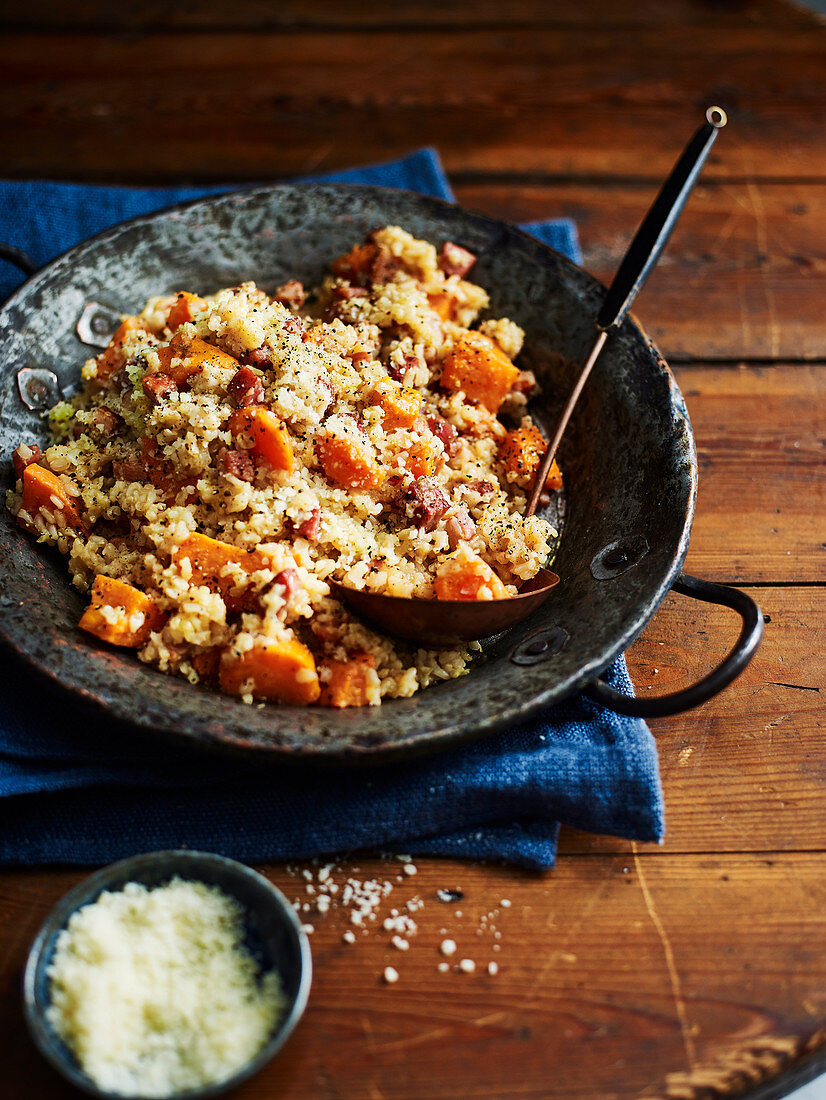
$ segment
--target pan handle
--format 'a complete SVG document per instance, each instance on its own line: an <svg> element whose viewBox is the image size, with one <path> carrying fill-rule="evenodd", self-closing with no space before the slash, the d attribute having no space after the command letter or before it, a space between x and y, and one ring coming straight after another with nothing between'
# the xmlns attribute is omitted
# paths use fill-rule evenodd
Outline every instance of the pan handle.
<svg viewBox="0 0 826 1100"><path fill-rule="evenodd" d="M39 265L23 250L13 246L0 242L0 259L7 261L22 271L27 277L32 275L39 269Z"/></svg>
<svg viewBox="0 0 826 1100"><path fill-rule="evenodd" d="M740 590L707 581L682 573L671 590L705 602L727 606L736 611L742 618L740 636L728 655L712 672L696 683L682 690L655 698L635 698L621 694L600 679L593 680L583 688L584 694L604 707L625 715L644 718L662 717L676 714L700 705L718 693L735 679L746 667L754 655L762 639L764 624L762 613L756 603Z"/></svg>

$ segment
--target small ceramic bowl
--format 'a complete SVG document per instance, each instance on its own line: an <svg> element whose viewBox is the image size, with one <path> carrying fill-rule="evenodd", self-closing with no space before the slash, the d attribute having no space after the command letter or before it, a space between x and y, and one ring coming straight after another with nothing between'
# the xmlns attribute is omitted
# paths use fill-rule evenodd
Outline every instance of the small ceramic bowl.
<svg viewBox="0 0 826 1100"><path fill-rule="evenodd" d="M279 973L287 1006L273 1033L255 1057L238 1072L221 1082L174 1094L175 1099L200 1100L221 1095L259 1071L283 1046L305 1009L311 983L312 966L309 942L290 903L283 894L259 874L243 864L215 854L183 850L152 852L132 857L106 867L79 884L60 901L41 928L30 950L24 977L24 999L27 1024L37 1046L50 1063L74 1085L94 1097L111 1100L116 1094L99 1089L80 1067L75 1057L47 1022L46 1011L50 1002L50 984L47 973L55 951L57 937L75 911L95 901L103 891L118 891L131 881L153 888L168 883L174 876L215 886L241 903L246 915L247 944L263 972L275 968ZM141 1098L117 1094L119 1100L137 1100Z"/></svg>

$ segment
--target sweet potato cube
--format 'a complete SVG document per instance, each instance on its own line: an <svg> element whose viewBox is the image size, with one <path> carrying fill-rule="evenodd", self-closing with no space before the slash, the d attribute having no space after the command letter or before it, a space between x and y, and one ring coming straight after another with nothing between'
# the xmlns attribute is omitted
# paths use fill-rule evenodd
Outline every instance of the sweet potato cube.
<svg viewBox="0 0 826 1100"><path fill-rule="evenodd" d="M236 565L246 574L271 567L271 558L258 551L247 551L196 532L187 537L172 554L172 560L178 562L187 557L191 568L191 584L205 586L220 594L230 611L238 610L242 606L246 594L237 590L245 587L244 576L239 577L237 570L227 569L227 565Z"/></svg>
<svg viewBox="0 0 826 1100"><path fill-rule="evenodd" d="M439 567L434 583L434 591L437 599L446 600L486 600L507 598L507 593L501 581L488 564L465 545L460 545L459 549Z"/></svg>
<svg viewBox="0 0 826 1100"><path fill-rule="evenodd" d="M444 361L441 379L442 387L452 392L463 391L468 400L478 402L495 414L519 377L519 371L493 340L479 332L469 331L462 335Z"/></svg>
<svg viewBox="0 0 826 1100"><path fill-rule="evenodd" d="M375 245L371 243L354 246L349 253L334 260L331 266L333 273L339 277L351 279L355 277L359 277L367 273L375 257L377 249Z"/></svg>
<svg viewBox="0 0 826 1100"><path fill-rule="evenodd" d="M519 428L508 432L499 449L499 458L508 473L516 474L515 483L525 489L531 489L534 478L547 444L540 430L534 425L524 424ZM545 487L548 491L562 488L562 475L555 460L549 472Z"/></svg>
<svg viewBox="0 0 826 1100"><path fill-rule="evenodd" d="M169 313L167 320L167 327L173 331L180 327L184 323L193 321L196 314L206 308L206 302L198 295L186 291L182 291L177 294L176 299Z"/></svg>
<svg viewBox="0 0 826 1100"><path fill-rule="evenodd" d="M123 344L127 336L131 332L139 330L146 330L146 325L137 316L130 316L125 319L116 330L111 339L109 344L97 358L97 365L96 382L101 383L106 383L112 375L124 365L125 361L123 350Z"/></svg>
<svg viewBox="0 0 826 1100"><path fill-rule="evenodd" d="M442 320L452 320L455 313L455 300L453 296L444 291L437 291L427 295L430 306Z"/></svg>
<svg viewBox="0 0 826 1100"><path fill-rule="evenodd" d="M420 412L423 399L421 393L416 389L402 386L392 382L386 382L378 385L373 392L372 399L374 403L380 406L383 412L383 422L385 429L390 430L397 428L409 428L413 426Z"/></svg>
<svg viewBox="0 0 826 1100"><path fill-rule="evenodd" d="M323 662L323 668L329 671L329 678L323 678L321 684L320 705L339 708L367 705L369 700L369 689L378 684L374 657L369 654L362 652L345 661L329 659Z"/></svg>
<svg viewBox="0 0 826 1100"><path fill-rule="evenodd" d="M85 611L78 624L80 628L113 645L135 648L142 646L148 641L150 633L161 629L166 618L158 608L152 598L126 582L103 575L97 575L93 585L90 605Z"/></svg>
<svg viewBox="0 0 826 1100"><path fill-rule="evenodd" d="M262 406L246 406L235 410L228 422L229 429L234 436L244 436L251 443L250 450L270 464L273 468L292 473L294 469L294 455L292 445L288 431L276 414Z"/></svg>
<svg viewBox="0 0 826 1100"><path fill-rule="evenodd" d="M293 705L307 705L319 700L320 686L314 658L309 649L296 639L259 642L250 650L237 657L230 651L223 657L219 672L219 683L222 691L231 694L242 694L248 691L255 696Z"/></svg>
<svg viewBox="0 0 826 1100"><path fill-rule="evenodd" d="M197 337L190 341L186 340L177 332L167 345L158 349L161 372L172 378L179 387L186 383L190 377L203 369L207 364L221 368L237 370L240 364L234 357L216 347Z"/></svg>
<svg viewBox="0 0 826 1100"><path fill-rule="evenodd" d="M381 474L367 443L351 437L324 432L319 435L316 444L316 454L325 474L330 480L339 485L357 489L371 489L377 487L381 479Z"/></svg>
<svg viewBox="0 0 826 1100"><path fill-rule="evenodd" d="M436 473L444 458L444 453L442 448L437 442L433 435L414 442L407 450L404 459L404 465L415 478L428 477Z"/></svg>
<svg viewBox="0 0 826 1100"><path fill-rule="evenodd" d="M34 463L25 467L22 474L23 488L21 509L27 513L33 521L38 513L44 511L52 515L56 526L76 529L80 528L80 515L76 498L72 497L59 477L41 465ZM36 525L22 518L21 525L34 532L38 531ZM48 522L48 516L43 516L44 520Z"/></svg>

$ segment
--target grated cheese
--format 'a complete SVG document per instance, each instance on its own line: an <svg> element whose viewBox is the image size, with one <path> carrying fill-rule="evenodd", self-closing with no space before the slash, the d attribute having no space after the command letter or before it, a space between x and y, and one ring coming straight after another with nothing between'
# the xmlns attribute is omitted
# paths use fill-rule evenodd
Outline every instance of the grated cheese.
<svg viewBox="0 0 826 1100"><path fill-rule="evenodd" d="M47 1011L48 1022L73 1051L84 1071L102 1091L160 1098L228 1079L251 1060L269 1038L286 1005L278 976L274 971L261 976L244 943L243 911L239 903L214 887L177 878L154 890L132 882L118 892L104 892L95 902L76 911L59 937L48 975L51 983L51 1004Z"/></svg>

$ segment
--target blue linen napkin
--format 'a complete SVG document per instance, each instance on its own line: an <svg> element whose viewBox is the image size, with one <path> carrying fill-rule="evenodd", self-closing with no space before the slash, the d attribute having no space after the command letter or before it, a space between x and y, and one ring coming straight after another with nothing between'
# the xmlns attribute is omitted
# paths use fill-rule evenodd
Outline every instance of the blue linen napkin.
<svg viewBox="0 0 826 1100"><path fill-rule="evenodd" d="M661 840L665 826L655 744L644 722L605 711L583 697L575 697L547 711L536 720L451 751L398 764L319 771L216 758L136 733L108 719L95 718L13 657L4 655L0 670L0 862L8 864L62 863L99 864L145 850L184 846L212 850L246 861L294 858L366 848L469 858L498 859L538 870L553 866L559 824L640 840ZM0 241L22 249L40 264L118 220L227 188L139 189L0 180ZM328 181L369 183L418 191L454 200L435 153L425 150L388 164L316 177ZM579 261L575 226L562 219L524 227L560 251ZM618 691L634 692L622 657L605 677ZM16 269L0 264L0 298L21 281Z"/></svg>

